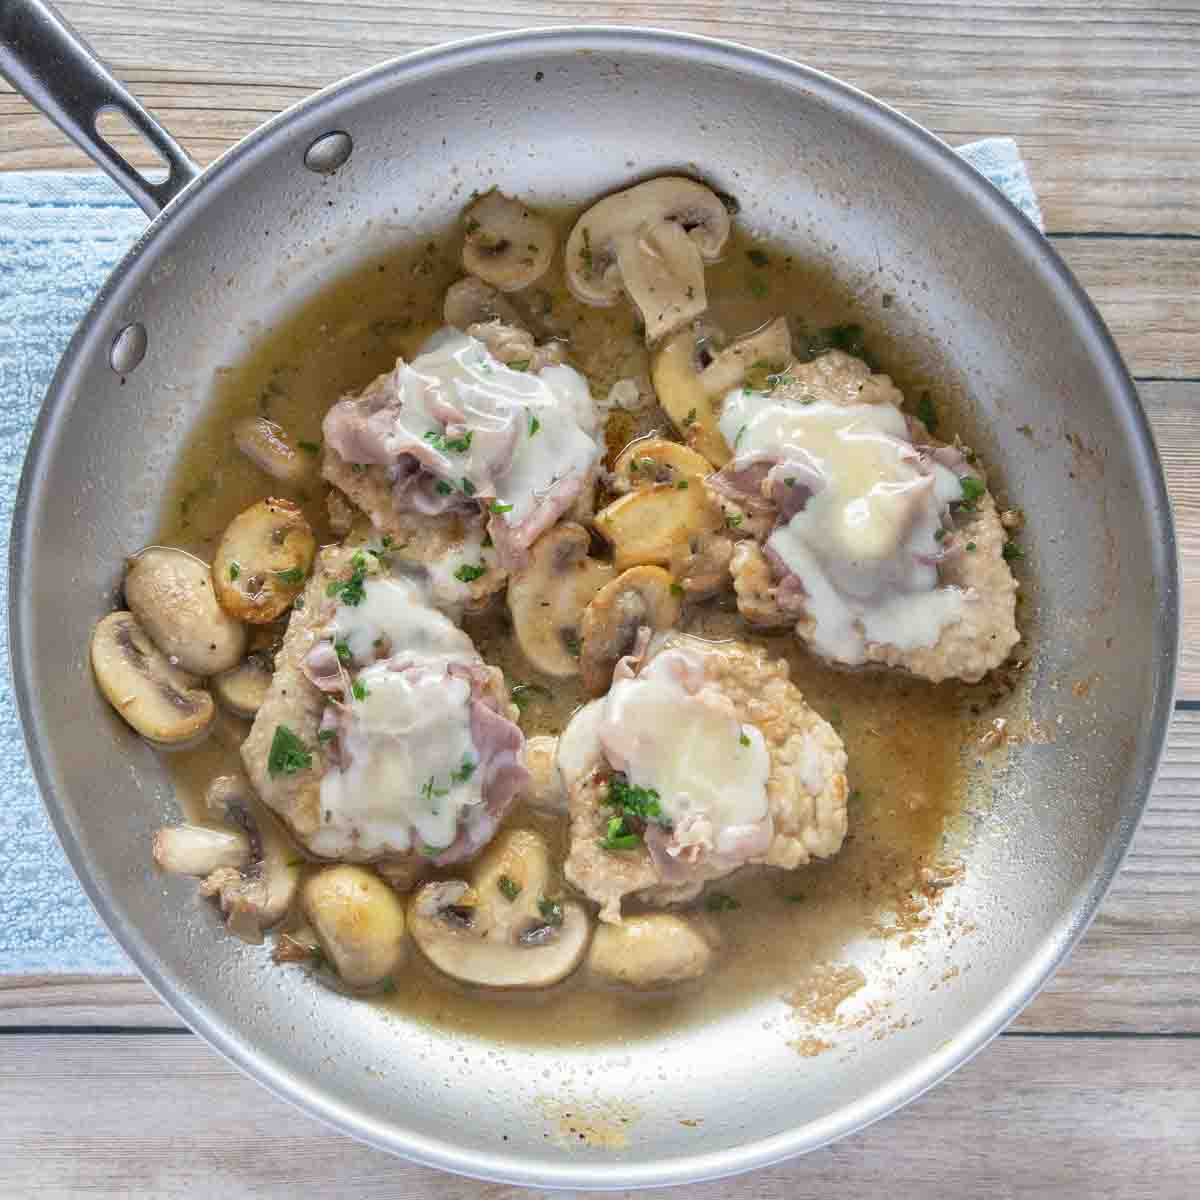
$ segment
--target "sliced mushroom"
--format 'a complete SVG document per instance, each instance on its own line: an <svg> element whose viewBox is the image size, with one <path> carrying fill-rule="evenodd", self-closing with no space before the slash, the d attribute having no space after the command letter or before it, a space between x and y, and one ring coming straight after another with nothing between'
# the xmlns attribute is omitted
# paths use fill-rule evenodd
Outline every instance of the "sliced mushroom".
<svg viewBox="0 0 1200 1200"><path fill-rule="evenodd" d="M513 292L532 285L546 273L553 256L555 237L552 225L520 201L493 190L478 198L464 211L465 235L462 256L464 269L504 292Z"/></svg>
<svg viewBox="0 0 1200 1200"><path fill-rule="evenodd" d="M521 315L512 303L493 286L474 276L468 276L451 285L445 296L443 306L443 318L445 323L465 332L472 325L498 321L506 325L517 326L523 324Z"/></svg>
<svg viewBox="0 0 1200 1200"><path fill-rule="evenodd" d="M657 913L646 915L626 917L618 923L602 923L594 935L588 957L588 966L592 973L608 982L640 990L663 988L700 978L708 971L715 957L716 932L675 914Z"/></svg>
<svg viewBox="0 0 1200 1200"><path fill-rule="evenodd" d="M691 329L679 331L661 346L652 362L652 377L659 403L689 444L717 467L723 466L731 457L730 450L718 428L718 405L728 392L742 383L748 369L762 362L781 372L792 359L790 335L784 318L779 317L757 330L736 340L714 355L709 355L705 341Z"/></svg>
<svg viewBox="0 0 1200 1200"><path fill-rule="evenodd" d="M234 665L245 653L246 631L243 625L229 616L218 603L210 568L201 560L180 549L155 546L129 559L124 584L126 602L140 625L171 662L190 672L205 677Z"/></svg>
<svg viewBox="0 0 1200 1200"><path fill-rule="evenodd" d="M115 612L102 619L92 632L90 654L94 675L105 698L137 733L156 745L177 748L193 744L209 732L216 711L211 697L191 675L172 665L139 625L131 612Z"/></svg>
<svg viewBox="0 0 1200 1200"><path fill-rule="evenodd" d="M677 586L669 573L657 566L637 566L627 570L600 590L585 609L580 626L580 665L584 687L595 697L607 692L612 682L613 671L619 659L633 651L640 629L648 627L656 633L671 629L678 622L681 607Z"/></svg>
<svg viewBox="0 0 1200 1200"><path fill-rule="evenodd" d="M678 545L672 555L668 568L678 584L683 589L684 597L690 600L699 600L715 594L730 582L734 541L723 532L714 531L702 534Z"/></svg>
<svg viewBox="0 0 1200 1200"><path fill-rule="evenodd" d="M526 800L537 810L552 814L566 814L566 795L557 764L558 737L542 735L526 739L524 747L524 762L530 778L525 794Z"/></svg>
<svg viewBox="0 0 1200 1200"><path fill-rule="evenodd" d="M545 840L534 831L517 829L502 833L474 865L470 884L460 880L425 884L409 902L409 925L415 941L430 962L446 974L465 983L508 989L549 987L576 969L587 950L591 921L580 904L549 895L549 853Z"/></svg>
<svg viewBox="0 0 1200 1200"><path fill-rule="evenodd" d="M301 901L304 912L322 948L343 981L352 988L369 988L381 983L402 964L405 950L405 916L403 903L394 891L373 872L359 866L344 864L326 868L307 880L302 890Z"/></svg>
<svg viewBox="0 0 1200 1200"><path fill-rule="evenodd" d="M213 677L211 685L217 700L229 711L239 717L250 719L256 715L264 700L271 685L272 675L262 655L252 654L235 666Z"/></svg>
<svg viewBox="0 0 1200 1200"><path fill-rule="evenodd" d="M316 542L311 529L299 506L286 499L270 498L252 505L234 518L224 532L213 562L213 579L221 606L240 620L255 624L268 624L290 607L303 588L315 556Z"/></svg>
<svg viewBox="0 0 1200 1200"><path fill-rule="evenodd" d="M294 443L286 431L278 424L264 417L255 415L240 419L233 427L234 441L240 451L261 469L274 478L292 486L300 486L315 477L318 460L317 445Z"/></svg>
<svg viewBox="0 0 1200 1200"><path fill-rule="evenodd" d="M166 825L154 835L154 860L163 870L175 875L210 875L219 867L244 867L250 860L250 840L241 829L214 829L207 825Z"/></svg>
<svg viewBox="0 0 1200 1200"><path fill-rule="evenodd" d="M657 484L630 492L609 504L594 519L595 528L613 547L614 561L618 570L641 564L668 565L681 545L687 545L691 540L720 527L722 523L720 511L700 485L681 490L674 485Z"/></svg>
<svg viewBox="0 0 1200 1200"><path fill-rule="evenodd" d="M282 919L293 902L304 859L277 819L259 800L248 780L242 775L227 775L214 780L206 794L206 805L210 811L223 804L226 821L245 830L250 840L251 862L243 869L219 868L207 877L200 887L200 895L216 897L225 916L228 930L246 941L257 944L262 941L262 932Z"/></svg>
<svg viewBox="0 0 1200 1200"><path fill-rule="evenodd" d="M658 484L670 484L682 490L699 485L699 481L713 473L713 467L702 455L684 445L666 438L650 437L633 442L619 455L614 464L612 484L614 489L622 493Z"/></svg>
<svg viewBox="0 0 1200 1200"><path fill-rule="evenodd" d="M544 673L557 677L570 677L579 673L579 623L583 610L598 590L615 575L614 567L588 557L590 541L587 531L577 524L564 522L541 536L532 546L528 565L510 577L507 596L515 633L522 650L532 665Z"/></svg>
<svg viewBox="0 0 1200 1200"><path fill-rule="evenodd" d="M717 260L729 236L730 218L722 201L708 187L684 177L661 177L604 198L585 212L573 228L566 246L566 278L571 291L584 303L602 306L614 305L624 289L641 314L647 343L652 344L703 313L707 305L703 264Z"/></svg>

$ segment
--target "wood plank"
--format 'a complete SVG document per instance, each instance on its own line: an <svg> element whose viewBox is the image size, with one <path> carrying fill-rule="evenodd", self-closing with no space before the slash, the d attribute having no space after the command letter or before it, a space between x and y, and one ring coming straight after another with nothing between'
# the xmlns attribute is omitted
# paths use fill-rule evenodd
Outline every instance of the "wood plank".
<svg viewBox="0 0 1200 1200"><path fill-rule="evenodd" d="M709 0L646 5L586 0L512 0L498 7L449 10L407 0L316 0L307 4L264 0L181 0L152 12L125 0L61 0L65 13L195 155L206 162L269 115L314 89L395 54L478 33L525 26L590 22L644 24L723 37L776 51L831 72L891 103L953 143L1004 132L1016 135L1027 155L1052 231L1200 232L1200 109L1195 64L1200 48L1200 12L1190 5L1111 0L1099 5L1077 0L1039 7L996 0L863 0L853 5L834 5L825 0L763 0L736 7ZM84 159L16 97L0 95L0 168L80 166Z"/></svg>
<svg viewBox="0 0 1200 1200"><path fill-rule="evenodd" d="M1021 1031L1046 1033L1115 1032L1200 1034L1200 768L1200 711L1177 713L1164 762L1149 807L1125 865L1096 920L1075 953L1013 1026ZM0 1028L79 1026L164 1027L181 1024L139 979L107 977L0 977Z"/></svg>
<svg viewBox="0 0 1200 1200"><path fill-rule="evenodd" d="M1151 423L1165 471L1175 519L1182 579L1183 623L1177 699L1191 701L1200 700L1200 383L1145 382L1139 385L1139 392Z"/></svg>
<svg viewBox="0 0 1200 1200"><path fill-rule="evenodd" d="M925 1200L992 1200L1052 1195L1070 1200L1145 1200L1192 1195L1200 1172L1200 1088L1200 1039L1051 1039L1010 1036L999 1040L946 1082L898 1114L832 1147L740 1179L690 1186L688 1200L795 1200L804 1195L920 1195ZM329 1131L261 1090L191 1036L150 1035L133 1037L9 1037L0 1064L5 1118L0 1127L5 1194L106 1197L282 1197L325 1195L432 1200L550 1200L552 1194L467 1181L396 1160ZM669 1200L681 1193L659 1191L637 1195Z"/></svg>

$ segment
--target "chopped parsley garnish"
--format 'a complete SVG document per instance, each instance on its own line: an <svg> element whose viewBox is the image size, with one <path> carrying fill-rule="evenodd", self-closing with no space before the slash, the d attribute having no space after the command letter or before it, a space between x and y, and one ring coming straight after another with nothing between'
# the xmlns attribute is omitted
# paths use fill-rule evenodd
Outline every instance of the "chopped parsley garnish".
<svg viewBox="0 0 1200 1200"><path fill-rule="evenodd" d="M441 788L436 785L436 776L431 776L422 787L420 793L423 799L430 803L436 798L441 798L448 795L449 788Z"/></svg>
<svg viewBox="0 0 1200 1200"><path fill-rule="evenodd" d="M469 431L457 438L447 439L442 432L434 429L424 434L424 439L428 441L437 449L444 452L466 453L470 448L473 437L473 431Z"/></svg>
<svg viewBox="0 0 1200 1200"><path fill-rule="evenodd" d="M668 828L671 823L662 810L659 793L654 789L648 789L630 784L624 774L615 773L609 781L607 796L603 803L607 806L620 810L626 817L632 816L647 822L653 822Z"/></svg>
<svg viewBox="0 0 1200 1200"><path fill-rule="evenodd" d="M339 597L343 604L356 608L361 603L365 595L364 583L367 569L367 558L360 552L356 552L351 560L353 570L349 580L335 580L327 586L326 592L328 597Z"/></svg>
<svg viewBox="0 0 1200 1200"><path fill-rule="evenodd" d="M759 268L767 267L769 260L767 254L760 249L754 248L746 251L746 256L753 266Z"/></svg>
<svg viewBox="0 0 1200 1200"><path fill-rule="evenodd" d="M536 415L530 412L529 435L531 437L538 433L541 427L540 422Z"/></svg>
<svg viewBox="0 0 1200 1200"><path fill-rule="evenodd" d="M435 486L437 493L444 496L452 493L453 489L450 483L444 480L438 480Z"/></svg>
<svg viewBox="0 0 1200 1200"><path fill-rule="evenodd" d="M740 444L743 437L748 429L747 425L743 424L738 431L735 437L734 448L736 450Z"/></svg>
<svg viewBox="0 0 1200 1200"><path fill-rule="evenodd" d="M485 532L483 539L481 543L481 548L493 548L494 543L490 533Z"/></svg>
<svg viewBox="0 0 1200 1200"><path fill-rule="evenodd" d="M1024 554L1023 550L1013 541L1007 541L1002 549L1002 556L1005 561L1011 562L1023 558Z"/></svg>
<svg viewBox="0 0 1200 1200"><path fill-rule="evenodd" d="M497 882L498 889L501 893L510 903L514 901L521 892L523 887L506 874L502 874L499 878Z"/></svg>
<svg viewBox="0 0 1200 1200"><path fill-rule="evenodd" d="M731 911L741 908L740 901L726 893L720 892L713 892L706 895L705 906L708 911L713 912Z"/></svg>
<svg viewBox="0 0 1200 1200"><path fill-rule="evenodd" d="M304 440L299 440L297 444L300 449L310 454L315 455L320 452L321 446L319 442L315 442Z"/></svg>
<svg viewBox="0 0 1200 1200"><path fill-rule="evenodd" d="M933 535L935 542L941 543L947 537L947 531L943 528L938 528Z"/></svg>
<svg viewBox="0 0 1200 1200"><path fill-rule="evenodd" d="M680 479L676 484L676 490L687 490L689 486L689 481L686 479Z"/></svg>
<svg viewBox="0 0 1200 1200"><path fill-rule="evenodd" d="M479 221L474 218L469 218L466 222L465 229L468 236L477 232L480 227Z"/></svg>
<svg viewBox="0 0 1200 1200"><path fill-rule="evenodd" d="M487 570L486 566L480 565L463 564L454 571L454 577L461 582L466 583L470 583L477 580L485 574Z"/></svg>
<svg viewBox="0 0 1200 1200"><path fill-rule="evenodd" d="M282 582L289 585L295 585L301 583L305 578L305 571L301 568L297 567L293 567L285 570L274 572L274 575Z"/></svg>
<svg viewBox="0 0 1200 1200"><path fill-rule="evenodd" d="M751 740L746 733L742 732L739 738L739 742L742 747L747 748L751 746Z"/></svg>
<svg viewBox="0 0 1200 1200"><path fill-rule="evenodd" d="M581 651L581 647L578 635L572 631L566 631L563 635L563 641L568 653L573 657L579 658Z"/></svg>
<svg viewBox="0 0 1200 1200"><path fill-rule="evenodd" d="M828 720L830 724L836 729L841 726L842 718L841 710L839 706L835 705L831 708Z"/></svg>
<svg viewBox="0 0 1200 1200"><path fill-rule="evenodd" d="M229 571L229 577L231 581L235 581L239 578L241 571L240 564L236 561L230 562Z"/></svg>
<svg viewBox="0 0 1200 1200"><path fill-rule="evenodd" d="M858 804L862 798L862 793L860 789L852 789L848 795L848 803Z"/></svg>
<svg viewBox="0 0 1200 1200"><path fill-rule="evenodd" d="M778 387L787 385L794 382L794 376L787 372L781 372L767 375L766 379L767 391L773 391Z"/></svg>
<svg viewBox="0 0 1200 1200"><path fill-rule="evenodd" d="M390 535L384 535L381 540L381 546L384 551L390 550L394 543L394 538Z"/></svg>
<svg viewBox="0 0 1200 1200"><path fill-rule="evenodd" d="M793 487L796 485L797 481L796 477L792 476L793 477L785 477L785 485L789 487Z"/></svg>
<svg viewBox="0 0 1200 1200"><path fill-rule="evenodd" d="M685 589L678 581L672 581L670 585L670 593L677 597L683 597L685 594Z"/></svg>
<svg viewBox="0 0 1200 1200"><path fill-rule="evenodd" d="M975 552L977 548L977 544L973 541L966 543L965 550L968 552Z"/></svg>
<svg viewBox="0 0 1200 1200"><path fill-rule="evenodd" d="M726 515L726 524L732 528L736 528L742 525L744 520L744 515L739 513L730 513Z"/></svg>
<svg viewBox="0 0 1200 1200"><path fill-rule="evenodd" d="M503 514L512 511L514 506L511 503L507 504L501 503L498 499L492 501L489 507L491 512L495 514Z"/></svg>
<svg viewBox="0 0 1200 1200"><path fill-rule="evenodd" d="M461 488L465 495L470 496L474 495L477 489L475 485L467 478L463 477L461 481Z"/></svg>
<svg viewBox="0 0 1200 1200"><path fill-rule="evenodd" d="M769 286L766 280L753 275L748 278L748 287L753 297L757 299L763 299L769 294Z"/></svg>
<svg viewBox="0 0 1200 1200"><path fill-rule="evenodd" d="M975 511L976 503L986 490L980 480L971 476L963 476L960 482L962 494L961 507L967 511Z"/></svg>
<svg viewBox="0 0 1200 1200"><path fill-rule="evenodd" d="M476 769L477 763L469 758L464 758L462 765L456 770L451 772L450 778L452 783L465 783L469 781Z"/></svg>
<svg viewBox="0 0 1200 1200"><path fill-rule="evenodd" d="M803 894L798 893L787 895L785 898L788 903L802 903L806 898Z"/></svg>
<svg viewBox="0 0 1200 1200"><path fill-rule="evenodd" d="M923 391L917 404L917 415L931 434L935 432L938 425L938 419L929 391Z"/></svg>
<svg viewBox="0 0 1200 1200"><path fill-rule="evenodd" d="M697 408L691 408L688 412L684 419L683 424L686 427L694 424L697 419Z"/></svg>
<svg viewBox="0 0 1200 1200"><path fill-rule="evenodd" d="M602 849L610 851L623 851L636 849L641 843L641 835L627 828L625 818L621 817L614 817L608 820L605 836L598 842Z"/></svg>
<svg viewBox="0 0 1200 1200"><path fill-rule="evenodd" d="M337 735L335 730L331 729L323 729L318 732L317 737L318 743L325 744L335 739Z"/></svg>
<svg viewBox="0 0 1200 1200"><path fill-rule="evenodd" d="M288 726L281 724L276 726L268 756L268 773L273 778L281 775L293 775L312 766L312 756L301 740Z"/></svg>
<svg viewBox="0 0 1200 1200"><path fill-rule="evenodd" d="M560 901L541 896L538 901L538 908L541 915L548 925L561 926L564 921L563 907Z"/></svg>
<svg viewBox="0 0 1200 1200"><path fill-rule="evenodd" d="M340 662L349 664L352 660L352 654L347 640L343 639L336 639L333 644L335 652Z"/></svg>
<svg viewBox="0 0 1200 1200"><path fill-rule="evenodd" d="M352 684L351 689L353 697L356 701L363 701L370 694L366 685L363 681L355 679Z"/></svg>
<svg viewBox="0 0 1200 1200"><path fill-rule="evenodd" d="M510 369L515 371L524 372L529 369L531 360L530 359L510 361L507 365Z"/></svg>
<svg viewBox="0 0 1200 1200"><path fill-rule="evenodd" d="M518 683L511 686L510 693L512 700L517 706L522 714L536 695L547 699L552 695L545 687L534 683Z"/></svg>

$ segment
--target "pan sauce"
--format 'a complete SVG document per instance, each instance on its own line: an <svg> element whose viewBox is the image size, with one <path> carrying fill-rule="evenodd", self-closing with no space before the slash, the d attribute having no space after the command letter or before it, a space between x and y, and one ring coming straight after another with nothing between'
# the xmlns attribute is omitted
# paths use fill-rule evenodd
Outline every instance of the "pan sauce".
<svg viewBox="0 0 1200 1200"><path fill-rule="evenodd" d="M723 936L719 961L699 985L645 997L590 984L583 970L548 992L514 993L468 990L434 972L413 948L391 994L364 1002L387 1005L406 1018L429 1022L495 1041L556 1044L618 1040L672 1029L786 991L815 964L835 961L855 942L911 909L925 872L945 859L965 808L979 800L986 781L971 770L985 712L1000 699L996 683L934 685L883 672L852 673L828 669L803 652L791 633L768 636L750 633L734 610L731 596L685 609L683 629L713 639L736 637L788 660L793 680L816 710L834 724L846 743L851 791L847 842L834 860L787 872L752 867L709 887L741 904L710 915ZM168 485L157 540L210 559L222 532L236 513L269 493L299 502L321 542L334 541L314 461L313 482L293 489L267 478L235 449L229 429L238 418L259 413L279 422L297 439L317 443L328 405L414 352L438 326L445 288L459 276L457 230L436 241L393 251L335 282L289 319L264 334L245 359L220 372L203 416ZM736 229L723 259L706 271L711 317L730 334L752 329L782 312L812 331L857 318L850 301L822 274L783 246L756 244ZM579 305L563 284L560 257L545 280L544 324L551 333L570 334L569 360L589 378L594 396L602 399L616 380L645 373L647 362L635 315L627 303L605 310ZM521 723L526 736L559 732L585 697L577 681L542 678L523 660L502 606L464 625L485 660L504 669L509 684L532 684ZM180 804L195 817L209 779L240 766L235 742L215 736L201 748L166 757ZM670 427L662 413L637 414L615 410L606 429L610 458L635 436ZM506 823L533 825L547 834L562 860L566 825L518 810ZM883 364L911 396L902 361Z"/></svg>

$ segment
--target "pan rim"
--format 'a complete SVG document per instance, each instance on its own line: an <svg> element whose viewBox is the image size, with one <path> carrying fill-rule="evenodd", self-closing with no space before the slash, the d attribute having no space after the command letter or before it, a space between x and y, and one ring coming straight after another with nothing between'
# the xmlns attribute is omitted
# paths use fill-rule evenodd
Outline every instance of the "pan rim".
<svg viewBox="0 0 1200 1200"><path fill-rule="evenodd" d="M96 912L160 998L227 1060L276 1095L343 1133L421 1164L481 1179L533 1187L630 1189L710 1180L756 1169L818 1148L880 1119L925 1092L984 1048L1025 1006L1086 930L1127 852L1154 782L1172 712L1180 631L1179 574L1174 526L1162 470L1135 386L1101 317L1046 238L1000 194L938 138L889 106L817 69L728 41L651 28L598 25L521 30L479 36L393 58L324 88L273 117L225 152L159 214L111 274L66 348L34 427L18 487L10 550L9 636L13 688L31 766L56 835ZM1161 603L1152 700L1146 732L1138 743L1137 777L1086 891L1008 986L972 1017L953 1044L820 1121L722 1151L627 1163L562 1165L523 1156L463 1151L446 1142L374 1120L321 1094L320 1088L264 1056L195 1000L161 968L156 955L92 873L56 789L46 754L24 632L36 601L23 585L30 560L29 505L61 421L61 411L82 346L96 333L115 293L163 231L183 221L196 198L292 128L336 100L351 102L397 83L505 55L518 61L544 51L638 52L754 73L791 92L805 91L829 102L890 137L953 185L981 215L999 227L1073 317L1096 363L1121 401L1119 413L1138 464L1148 521L1159 533L1154 549Z"/></svg>

